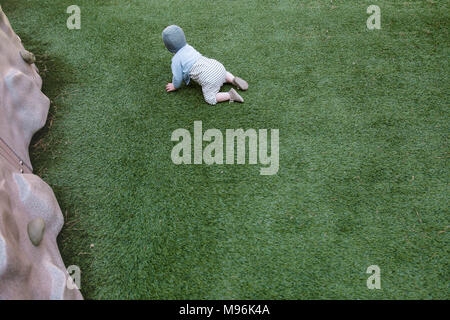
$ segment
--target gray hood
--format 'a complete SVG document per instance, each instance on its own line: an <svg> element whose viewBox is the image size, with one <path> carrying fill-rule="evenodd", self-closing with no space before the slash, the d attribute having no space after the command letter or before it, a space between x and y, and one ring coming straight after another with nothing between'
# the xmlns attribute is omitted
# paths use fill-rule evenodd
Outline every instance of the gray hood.
<svg viewBox="0 0 450 320"><path fill-rule="evenodd" d="M183 30L178 26L174 25L170 25L163 30L162 34L162 38L164 43L166 47L170 52L175 53L180 49L186 45L186 39Z"/></svg>

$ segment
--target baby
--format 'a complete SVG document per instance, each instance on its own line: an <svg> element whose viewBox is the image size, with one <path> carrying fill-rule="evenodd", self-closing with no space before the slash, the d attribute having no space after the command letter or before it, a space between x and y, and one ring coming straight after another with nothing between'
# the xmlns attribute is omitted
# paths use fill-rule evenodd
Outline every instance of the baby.
<svg viewBox="0 0 450 320"><path fill-rule="evenodd" d="M180 88L184 79L187 86L191 78L201 86L204 98L207 103L213 105L219 102L229 101L244 102L244 100L233 87L229 92L219 92L224 83L231 83L241 90L248 90L248 83L242 79L234 76L229 72L227 72L225 68L220 62L203 56L191 46L187 42L183 30L178 26L172 25L165 28L162 33L162 38L166 47L170 52L175 54L172 59L171 67L173 75L172 82L166 85L166 92L174 91Z"/></svg>

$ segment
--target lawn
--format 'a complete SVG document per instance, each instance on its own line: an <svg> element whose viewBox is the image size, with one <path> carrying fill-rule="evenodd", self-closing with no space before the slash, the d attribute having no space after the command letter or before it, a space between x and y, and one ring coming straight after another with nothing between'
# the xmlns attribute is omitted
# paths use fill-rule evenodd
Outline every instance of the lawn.
<svg viewBox="0 0 450 320"><path fill-rule="evenodd" d="M79 265L82 271L81 292L89 299L448 299L449 287L449 94L449 51L450 1L349 1L318 0L240 1L23 0L0 0L2 7L27 49L34 52L44 81L43 91L52 101L47 126L34 137L31 154L35 172L52 186L66 219L58 241L65 265ZM171 159L171 133L180 127L192 131L195 120L202 120L204 128L280 129L280 169L276 175L262 177L256 165L175 165ZM189 43L203 54L221 61L230 71L248 80L250 87L243 95L245 104L225 103L213 107L204 103L200 87L193 85L174 93L166 93L163 86L171 80L170 56L161 39L161 31L169 24L182 25ZM381 30L366 29L367 9L372 3L381 6ZM81 30L68 30L66 8L75 3L81 8ZM366 268L377 264L381 270L381 290L368 290Z"/></svg>

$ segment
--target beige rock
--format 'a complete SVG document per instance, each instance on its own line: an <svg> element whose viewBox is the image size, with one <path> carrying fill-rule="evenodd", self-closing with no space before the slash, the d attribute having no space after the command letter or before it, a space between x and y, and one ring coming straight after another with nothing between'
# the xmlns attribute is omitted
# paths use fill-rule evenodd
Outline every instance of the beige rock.
<svg viewBox="0 0 450 320"><path fill-rule="evenodd" d="M34 56L24 48L18 36L14 33L6 16L0 6L0 299L83 299L78 289L71 289L66 285L69 275L60 255L56 239L63 225L63 216L52 189L40 178L33 174L28 151L29 145L33 134L44 126L49 108L49 100L41 91L42 81L34 64Z"/></svg>
<svg viewBox="0 0 450 320"><path fill-rule="evenodd" d="M20 54L24 61L28 63L29 64L34 64L36 60L34 54L26 50L22 50L21 49Z"/></svg>

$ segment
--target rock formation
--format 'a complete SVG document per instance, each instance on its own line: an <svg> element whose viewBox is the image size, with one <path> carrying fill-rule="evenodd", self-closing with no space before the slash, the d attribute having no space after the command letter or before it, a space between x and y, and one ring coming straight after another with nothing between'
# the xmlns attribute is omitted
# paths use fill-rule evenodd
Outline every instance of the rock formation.
<svg viewBox="0 0 450 320"><path fill-rule="evenodd" d="M45 125L50 101L41 91L42 81L34 64L35 58L33 54L24 49L20 39L13 31L7 18L0 7L0 299L83 299L77 288L73 289L66 285L69 277L57 246L56 238L63 225L63 216L53 192L46 183L32 172L28 149L33 134Z"/></svg>

